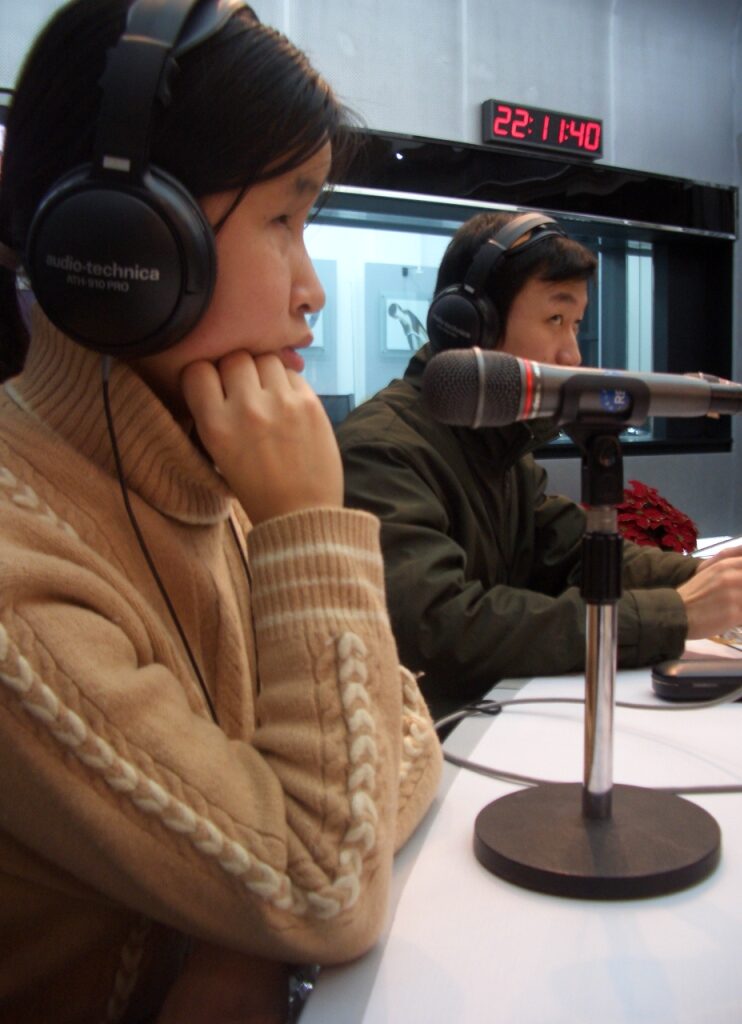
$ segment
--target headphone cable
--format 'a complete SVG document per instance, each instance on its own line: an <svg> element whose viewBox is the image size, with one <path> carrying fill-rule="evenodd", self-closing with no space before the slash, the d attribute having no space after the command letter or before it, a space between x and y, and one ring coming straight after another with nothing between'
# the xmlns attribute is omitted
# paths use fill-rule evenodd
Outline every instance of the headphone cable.
<svg viewBox="0 0 742 1024"><path fill-rule="evenodd" d="M122 464L110 403L109 382L111 359L110 355L103 355L101 362L102 386L102 393L105 415L115 463L117 476L127 514L142 553L164 601L184 647L196 678L203 693L212 719L218 724L217 714L202 673L173 605L147 546L130 502L129 495Z"/></svg>

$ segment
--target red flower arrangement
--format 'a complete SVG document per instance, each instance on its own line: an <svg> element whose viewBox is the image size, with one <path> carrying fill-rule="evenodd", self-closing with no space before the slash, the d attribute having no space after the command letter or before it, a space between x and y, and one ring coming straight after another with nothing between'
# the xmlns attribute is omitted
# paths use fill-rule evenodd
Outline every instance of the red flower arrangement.
<svg viewBox="0 0 742 1024"><path fill-rule="evenodd" d="M683 553L690 553L696 549L698 530L694 522L665 499L655 489L632 479L624 492L624 501L617 506L618 529L625 538L640 545L658 547Z"/></svg>

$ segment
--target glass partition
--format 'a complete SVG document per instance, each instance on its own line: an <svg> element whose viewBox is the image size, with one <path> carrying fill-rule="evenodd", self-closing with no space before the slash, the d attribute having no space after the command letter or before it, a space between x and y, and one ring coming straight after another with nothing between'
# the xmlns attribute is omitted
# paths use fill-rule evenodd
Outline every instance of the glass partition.
<svg viewBox="0 0 742 1024"><path fill-rule="evenodd" d="M427 340L425 323L439 264L451 236L461 223L483 209L515 210L511 206L341 186L332 192L306 230L307 247L327 292L327 304L314 325L316 341L306 354L306 377L319 394L345 396L350 409L403 373L412 353ZM599 271L590 287L588 309L582 325L580 341L583 365L639 371L687 372L700 370L725 376L729 361L719 357L721 346L706 346L700 337L697 345L673 344L668 336L674 317L668 307L678 287L669 272L681 246L680 231L557 214L569 234L597 253ZM677 446L669 421L655 421L626 431L624 439L642 445ZM694 433L683 435L681 447L700 445L725 446L730 428L704 422ZM701 277L689 289L694 320L708 305ZM684 233L681 242L701 259L706 239L702 236L689 240Z"/></svg>

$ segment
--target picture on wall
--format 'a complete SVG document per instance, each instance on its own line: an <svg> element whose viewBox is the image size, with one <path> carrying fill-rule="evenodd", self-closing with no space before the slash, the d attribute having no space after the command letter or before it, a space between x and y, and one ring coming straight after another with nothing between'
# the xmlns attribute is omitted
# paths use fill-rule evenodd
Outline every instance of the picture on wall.
<svg viewBox="0 0 742 1024"><path fill-rule="evenodd" d="M386 386L390 380L403 375L411 358L427 340L426 326L429 304L435 288L437 267L418 263L367 262L364 269L364 321L365 343L363 355L363 376L356 392L358 402ZM441 240L441 247L445 247L445 240ZM395 245L395 255L399 247Z"/></svg>
<svg viewBox="0 0 742 1024"><path fill-rule="evenodd" d="M380 335L382 343L382 351L391 353L410 352L415 351L427 342L426 322L429 303L427 299L384 295L382 299L382 322Z"/></svg>

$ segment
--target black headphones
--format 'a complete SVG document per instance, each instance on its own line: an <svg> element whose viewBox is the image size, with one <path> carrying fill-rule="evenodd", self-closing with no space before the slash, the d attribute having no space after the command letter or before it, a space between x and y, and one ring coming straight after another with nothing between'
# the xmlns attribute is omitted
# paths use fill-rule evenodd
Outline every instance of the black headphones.
<svg viewBox="0 0 742 1024"><path fill-rule="evenodd" d="M436 352L451 348L475 347L492 348L500 336L501 326L495 304L484 288L502 260L510 253L520 254L548 237L557 236L566 237L566 233L552 217L536 213L526 213L514 218L481 246L471 263L463 282L442 289L433 299L428 312L427 327L431 348ZM515 242L531 231L533 236L513 250Z"/></svg>
<svg viewBox="0 0 742 1024"><path fill-rule="evenodd" d="M163 351L184 336L202 316L211 300L216 273L216 254L213 231L193 197L179 181L149 163L150 130L155 100L167 103L176 59L214 35L244 3L236 0L135 0L129 11L125 31L111 51L100 83L103 92L91 163L71 171L54 184L39 205L29 229L24 265L36 298L47 316L58 328L83 345L101 353L128 359Z"/></svg>

